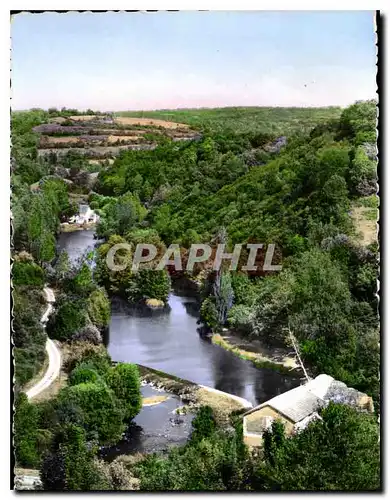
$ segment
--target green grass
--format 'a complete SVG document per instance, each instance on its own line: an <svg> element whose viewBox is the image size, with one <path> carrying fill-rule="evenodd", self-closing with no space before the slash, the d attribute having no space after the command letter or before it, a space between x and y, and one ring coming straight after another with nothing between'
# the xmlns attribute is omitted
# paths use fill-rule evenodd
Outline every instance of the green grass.
<svg viewBox="0 0 390 500"><path fill-rule="evenodd" d="M341 108L337 107L309 108L255 107L228 107L224 108L212 108L142 111L126 111L114 113L118 116L159 119L187 124L195 128L209 128L212 132L217 132L229 130L241 133L246 132L256 132L282 134L289 134L298 130L307 130L320 123L333 119L339 119L341 112Z"/></svg>
<svg viewBox="0 0 390 500"><path fill-rule="evenodd" d="M359 205L362 206L369 208L373 208L377 209L379 206L379 197L375 194L372 195L367 197L363 197L358 200L359 201Z"/></svg>
<svg viewBox="0 0 390 500"><path fill-rule="evenodd" d="M292 368L287 366L283 364L264 357L261 357L251 352L246 351L238 348L232 345L219 335L215 333L212 338L212 342L217 345L231 352L236 355L242 359L249 361L258 368L265 368L274 370L284 374L298 376L302 374L301 370L298 368Z"/></svg>

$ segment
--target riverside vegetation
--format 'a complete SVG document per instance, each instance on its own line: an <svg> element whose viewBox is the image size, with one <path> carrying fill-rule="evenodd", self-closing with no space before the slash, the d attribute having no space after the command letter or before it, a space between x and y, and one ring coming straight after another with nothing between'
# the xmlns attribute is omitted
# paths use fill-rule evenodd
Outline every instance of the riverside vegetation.
<svg viewBox="0 0 390 500"><path fill-rule="evenodd" d="M153 149L121 149L111 165L105 161L92 167L87 157L75 153L39 155L40 135L32 129L55 118L84 116L75 110L36 110L12 115L13 256L15 373L16 379L15 449L18 465L40 467L44 489L241 490L341 490L378 489L380 482L377 418L340 405L329 405L321 419L293 437L285 438L278 423L267 433L263 452L253 455L244 446L238 417L233 417L231 430L218 427L209 408L202 408L194 422L194 432L188 444L163 456L150 456L137 462L115 461L111 466L96 459L96 446L117 441L125 425L140 409L139 376L134 365L119 365L112 369L104 347L95 344L109 322L109 294L120 295L135 304L152 298L166 303L173 274L166 270L157 272L145 265L136 273L128 269L113 273L104 263L108 251L115 243L153 243L162 255L169 243L180 243L184 257L191 243L225 243L228 249L237 243L276 243L277 259L284 264L280 273L211 271L207 264L197 266L194 277L201 285L201 317L208 329L217 332L226 327L249 339L259 339L271 347L285 345L290 332L296 337L303 360L313 373L328 374L372 396L379 412L379 331L376 290L378 271L378 243L361 237L353 215L354 206L376 206L376 102L359 102L345 109L236 109L145 113L141 116L189 124L196 133L192 140L180 141L166 135ZM58 303L46 329L50 337L73 344L74 358L68 362L69 382L54 399L40 403L28 402L22 390L25 383L39 372L45 357L45 334L39 321L44 302L41 289L46 281L58 289ZM55 259L55 241L60 222L75 213L74 196L83 194L100 217L97 233L104 241L98 250L93 276L86 256L75 266L70 266L65 254ZM90 167L98 173L92 188L86 180ZM89 110L85 115L99 116Z"/></svg>

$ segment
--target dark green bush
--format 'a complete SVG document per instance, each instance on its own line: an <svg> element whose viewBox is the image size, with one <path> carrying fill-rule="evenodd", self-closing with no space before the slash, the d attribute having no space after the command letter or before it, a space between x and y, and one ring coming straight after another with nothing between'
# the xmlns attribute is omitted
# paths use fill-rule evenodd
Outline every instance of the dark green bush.
<svg viewBox="0 0 390 500"><path fill-rule="evenodd" d="M70 298L62 302L50 317L47 326L47 330L48 334L51 338L63 341L70 339L72 335L82 328L86 324L87 318L86 319L85 305L84 301Z"/></svg>
<svg viewBox="0 0 390 500"><path fill-rule="evenodd" d="M136 365L127 363L120 363L111 368L106 377L108 385L113 391L120 402L126 419L132 419L138 414L142 406L142 399L140 389L140 379L138 369Z"/></svg>
<svg viewBox="0 0 390 500"><path fill-rule="evenodd" d="M18 466L34 468L39 464L40 458L39 451L37 446L38 436L38 423L39 415L38 410L35 405L29 402L25 393L22 392L17 395L15 402L14 429L14 446L16 461Z"/></svg>
<svg viewBox="0 0 390 500"><path fill-rule="evenodd" d="M100 443L105 444L113 443L119 440L124 430L123 419L123 414L113 391L103 383L95 383L89 382L63 388L59 395L59 399L63 401L68 401L81 408L83 413L85 429L89 438L94 437L98 439Z"/></svg>
<svg viewBox="0 0 390 500"><path fill-rule="evenodd" d="M23 285L43 287L45 278L43 269L35 263L29 262L17 261L13 263L12 272L12 278L14 286Z"/></svg>

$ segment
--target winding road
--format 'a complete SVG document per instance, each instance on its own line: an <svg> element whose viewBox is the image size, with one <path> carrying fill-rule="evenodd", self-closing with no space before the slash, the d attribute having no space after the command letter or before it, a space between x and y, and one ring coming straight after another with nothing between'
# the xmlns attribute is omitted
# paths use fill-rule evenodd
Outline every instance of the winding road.
<svg viewBox="0 0 390 500"><path fill-rule="evenodd" d="M61 355L55 343L51 339L47 338L46 345L46 349L49 359L49 365L47 370L42 379L26 392L27 397L30 399L36 396L51 385L51 384L59 375L61 367ZM45 286L44 291L46 296L47 308L41 319L41 324L46 325L48 319L54 308L53 305L55 298L53 290Z"/></svg>

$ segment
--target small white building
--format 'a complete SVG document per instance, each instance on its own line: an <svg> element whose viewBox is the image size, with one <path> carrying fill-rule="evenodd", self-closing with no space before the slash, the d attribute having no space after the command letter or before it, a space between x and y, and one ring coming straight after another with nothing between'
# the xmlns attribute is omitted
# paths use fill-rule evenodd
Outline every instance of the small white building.
<svg viewBox="0 0 390 500"><path fill-rule="evenodd" d="M273 421L277 420L283 422L287 436L303 429L312 421L320 418L318 411L330 402L347 404L360 410L372 413L374 410L372 398L352 388L347 387L345 383L340 382L325 374L321 374L307 383L277 396L247 411L243 417L243 435L245 444L251 447L261 447L263 442L263 432L271 427Z"/></svg>
<svg viewBox="0 0 390 500"><path fill-rule="evenodd" d="M99 219L99 217L89 206L89 205L84 204L80 204L79 207L79 213L75 216L71 217L69 221L71 223L82 224L93 223L97 223Z"/></svg>

